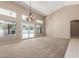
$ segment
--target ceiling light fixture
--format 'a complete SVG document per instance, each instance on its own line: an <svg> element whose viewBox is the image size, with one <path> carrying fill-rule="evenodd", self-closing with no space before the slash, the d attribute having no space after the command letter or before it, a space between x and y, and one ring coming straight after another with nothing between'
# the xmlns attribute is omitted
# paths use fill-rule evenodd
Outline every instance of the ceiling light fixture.
<svg viewBox="0 0 79 59"><path fill-rule="evenodd" d="M36 20L35 17L32 16L32 12L31 8L32 10L31 5L31 0L30 1L30 6L29 10L30 12L28 18L25 19L28 21L32 21Z"/></svg>

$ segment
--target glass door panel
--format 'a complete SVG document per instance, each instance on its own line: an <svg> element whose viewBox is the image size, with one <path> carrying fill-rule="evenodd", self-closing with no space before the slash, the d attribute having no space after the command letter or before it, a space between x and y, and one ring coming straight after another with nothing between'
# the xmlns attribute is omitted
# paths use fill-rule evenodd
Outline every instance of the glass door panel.
<svg viewBox="0 0 79 59"><path fill-rule="evenodd" d="M0 38L3 37L4 37L5 33L5 21L0 20Z"/></svg>
<svg viewBox="0 0 79 59"><path fill-rule="evenodd" d="M43 26L41 25L36 25L36 29L35 27L36 31L36 36L41 36L43 33Z"/></svg>
<svg viewBox="0 0 79 59"><path fill-rule="evenodd" d="M22 26L22 39L28 38L29 37L28 34L28 24L23 23Z"/></svg>
<svg viewBox="0 0 79 59"><path fill-rule="evenodd" d="M35 28L34 24L29 24L29 34L28 32L29 38L31 38L35 36Z"/></svg>
<svg viewBox="0 0 79 59"><path fill-rule="evenodd" d="M17 34L15 33L16 31L16 22L14 22L6 21L6 34Z"/></svg>
<svg viewBox="0 0 79 59"><path fill-rule="evenodd" d="M38 25L36 25L36 34L40 34L40 26Z"/></svg>

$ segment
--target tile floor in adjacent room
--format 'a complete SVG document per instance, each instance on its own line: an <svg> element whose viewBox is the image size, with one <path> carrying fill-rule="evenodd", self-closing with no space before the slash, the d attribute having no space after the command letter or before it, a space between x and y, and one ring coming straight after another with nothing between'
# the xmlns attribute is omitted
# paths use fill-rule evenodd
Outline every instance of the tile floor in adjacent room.
<svg viewBox="0 0 79 59"><path fill-rule="evenodd" d="M30 58L34 57L37 58L35 57L40 58L48 58L46 57L52 58L50 57L55 58L63 58L65 54L66 50L67 47L70 40L71 39L57 39L46 37L38 37L40 38L36 38L25 40L23 40L19 42L6 44L2 45L0 45L0 57L5 57L3 58L7 57L5 58L10 57L14 57L12 58L17 57L15 58L19 57L17 58L24 57L30 57Z"/></svg>
<svg viewBox="0 0 79 59"><path fill-rule="evenodd" d="M65 58L79 58L79 38L74 38L70 40L67 50L65 56Z"/></svg>

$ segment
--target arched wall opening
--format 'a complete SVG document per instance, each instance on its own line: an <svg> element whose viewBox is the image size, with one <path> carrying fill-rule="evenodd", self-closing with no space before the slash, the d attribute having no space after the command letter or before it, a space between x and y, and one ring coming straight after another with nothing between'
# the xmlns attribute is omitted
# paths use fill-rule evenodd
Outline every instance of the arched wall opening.
<svg viewBox="0 0 79 59"><path fill-rule="evenodd" d="M72 20L70 23L70 33L71 39L73 37L74 38L79 37L79 20Z"/></svg>

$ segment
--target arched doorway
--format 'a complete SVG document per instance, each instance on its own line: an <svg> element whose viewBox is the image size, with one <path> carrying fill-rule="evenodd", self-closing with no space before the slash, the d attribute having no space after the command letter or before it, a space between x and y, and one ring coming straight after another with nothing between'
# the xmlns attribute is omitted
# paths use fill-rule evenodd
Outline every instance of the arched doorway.
<svg viewBox="0 0 79 59"><path fill-rule="evenodd" d="M70 23L70 33L71 37L76 37L74 38L79 37L79 20L72 20Z"/></svg>

